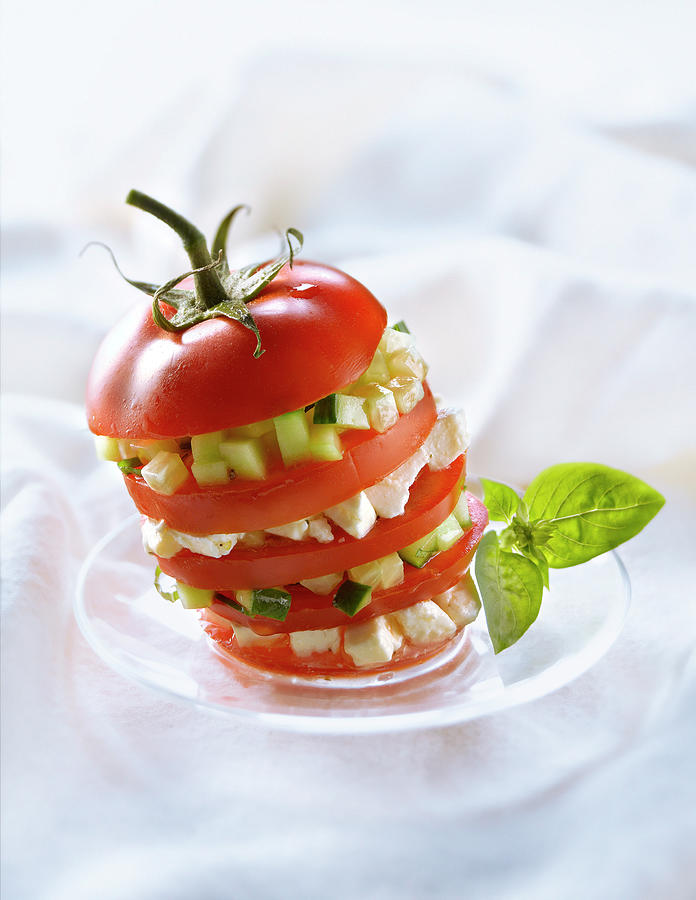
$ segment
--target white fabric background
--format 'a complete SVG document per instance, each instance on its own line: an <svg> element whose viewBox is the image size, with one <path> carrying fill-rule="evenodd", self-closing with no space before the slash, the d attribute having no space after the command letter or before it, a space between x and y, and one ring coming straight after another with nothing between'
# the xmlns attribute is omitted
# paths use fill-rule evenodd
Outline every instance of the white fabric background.
<svg viewBox="0 0 696 900"><path fill-rule="evenodd" d="M116 9L70 1L43 9L5 2L3 241L3 729L3 897L9 900L187 900L191 898L511 898L515 900L691 898L696 894L696 726L696 680L693 530L696 526L696 449L694 353L696 338L696 79L691 45L696 23L687 3L529 5L445 3L355 3L337 19L333 4L200 4L194 16L182 3L120 3ZM668 502L656 521L621 552L633 582L633 606L620 640L592 671L551 697L474 723L411 734L353 738L306 737L264 730L165 700L109 671L86 645L73 621L71 604L77 569L92 543L130 511L116 472L95 461L81 406L86 373L100 337L135 298L97 251L76 259L86 239L107 240L131 275L161 281L182 268L182 253L162 227L121 204L132 185L169 201L209 230L230 204L249 202L255 215L239 224L234 256L248 260L275 246L274 226L296 225L306 232L306 256L340 264L370 287L396 317L406 317L432 367L431 382L449 402L465 405L473 438L471 470L523 484L547 464L572 459L597 460L632 471L664 492Z"/></svg>

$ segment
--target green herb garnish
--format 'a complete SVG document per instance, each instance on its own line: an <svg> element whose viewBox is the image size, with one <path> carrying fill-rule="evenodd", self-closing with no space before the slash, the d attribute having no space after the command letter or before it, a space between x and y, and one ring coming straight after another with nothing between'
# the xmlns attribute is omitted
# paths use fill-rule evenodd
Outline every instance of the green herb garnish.
<svg viewBox="0 0 696 900"><path fill-rule="evenodd" d="M482 478L485 503L492 521L507 522L507 527L499 534L488 532L482 539L475 557L475 572L485 611L489 633L496 654L514 644L538 617L544 587L549 588L548 570L581 564L620 545L640 532L664 505L664 497L644 482L624 472L600 464L571 463L551 466L534 479L521 499L511 487Z"/></svg>
<svg viewBox="0 0 696 900"><path fill-rule="evenodd" d="M125 474L140 474L142 463L138 457L132 457L130 458L117 461L118 468Z"/></svg>

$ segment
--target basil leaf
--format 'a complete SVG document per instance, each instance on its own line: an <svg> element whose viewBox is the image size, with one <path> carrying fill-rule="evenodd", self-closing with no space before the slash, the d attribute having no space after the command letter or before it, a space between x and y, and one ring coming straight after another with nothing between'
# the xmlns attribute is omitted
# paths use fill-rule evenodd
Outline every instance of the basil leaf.
<svg viewBox="0 0 696 900"><path fill-rule="evenodd" d="M490 521L503 521L509 523L517 512L520 504L520 499L517 493L510 486L481 477L481 483L484 489L484 503L488 510Z"/></svg>
<svg viewBox="0 0 696 900"><path fill-rule="evenodd" d="M568 567L585 562L623 543L638 534L663 506L665 498L646 483L627 473L600 464L584 463L568 463L553 466L545 470L533 480L525 494L531 521L548 530L548 538L543 545L543 553L549 565L554 568Z"/></svg>
<svg viewBox="0 0 696 900"><path fill-rule="evenodd" d="M515 643L537 618L543 594L542 576L535 562L524 556L501 549L496 532L487 532L481 540L475 559L475 573L485 612L488 630L496 654Z"/></svg>
<svg viewBox="0 0 696 900"><path fill-rule="evenodd" d="M128 459L117 461L118 468L125 474L140 474L142 463L138 457L133 457Z"/></svg>

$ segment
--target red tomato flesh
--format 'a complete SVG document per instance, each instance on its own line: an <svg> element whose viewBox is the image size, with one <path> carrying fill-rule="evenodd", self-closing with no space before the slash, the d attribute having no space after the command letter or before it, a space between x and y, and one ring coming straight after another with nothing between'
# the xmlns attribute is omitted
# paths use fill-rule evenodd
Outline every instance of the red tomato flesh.
<svg viewBox="0 0 696 900"><path fill-rule="evenodd" d="M454 509L465 477L465 457L460 455L447 469L433 472L426 467L415 480L404 514L391 519L381 517L363 539L356 539L334 526L334 540L327 544L312 540L304 542L268 535L264 546L257 548L236 547L227 555L218 559L203 556L183 550L171 559L157 558L162 571L187 585L215 590L246 589L280 586L345 570L381 557L407 546L437 527Z"/></svg>
<svg viewBox="0 0 696 900"><path fill-rule="evenodd" d="M356 280L334 268L311 262L296 261L291 269L288 265L249 305L260 332L264 354L254 359L255 336L238 322L222 317L201 322L178 334L162 330L153 321L150 303L139 305L108 333L99 349L89 375L86 401L89 429L98 434L122 438L155 439L205 433L267 419L307 405L354 382L368 367L387 323L386 312L373 295Z"/></svg>
<svg viewBox="0 0 696 900"><path fill-rule="evenodd" d="M200 487L192 476L175 494L168 496L153 491L139 475L124 475L125 484L138 510L151 518L165 521L169 527L190 534L236 533L265 529L314 515L353 496L384 478L404 462L420 447L435 423L437 412L431 392L426 383L424 397L411 412L400 417L394 425L382 434L372 430L345 431L341 438L345 453L341 460L322 463L314 462L286 468L281 463L262 481L236 479L223 486Z"/></svg>
<svg viewBox="0 0 696 900"><path fill-rule="evenodd" d="M452 548L435 556L421 569L404 564L404 582L389 589L373 591L371 603L351 618L331 605L333 595L325 596L318 595L297 584L284 587L292 596L291 609L283 622L259 616L248 617L221 601L214 601L211 611L232 622L244 625L261 635L344 626L365 621L376 616L396 611L444 592L457 583L467 570L488 522L488 514L484 505L468 492L467 500L473 525ZM234 599L233 592L226 592Z"/></svg>

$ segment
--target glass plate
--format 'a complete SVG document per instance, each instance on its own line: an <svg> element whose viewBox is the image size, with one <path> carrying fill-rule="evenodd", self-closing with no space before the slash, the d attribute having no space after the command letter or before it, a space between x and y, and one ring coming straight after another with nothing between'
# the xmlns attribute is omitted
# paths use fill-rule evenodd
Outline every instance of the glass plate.
<svg viewBox="0 0 696 900"><path fill-rule="evenodd" d="M551 571L551 591L545 595L538 620L517 644L495 657L487 634L483 614L465 630L463 636L434 659L398 673L337 679L296 677L266 673L221 654L202 631L196 613L162 600L152 585L154 562L142 549L138 515L130 516L97 543L81 568L75 600L75 616L86 639L103 660L121 674L183 700L242 719L297 732L334 733L372 733L439 726L466 721L535 699L558 689L588 669L609 649L621 630L630 602L630 581L618 554L610 552L578 568Z"/></svg>

